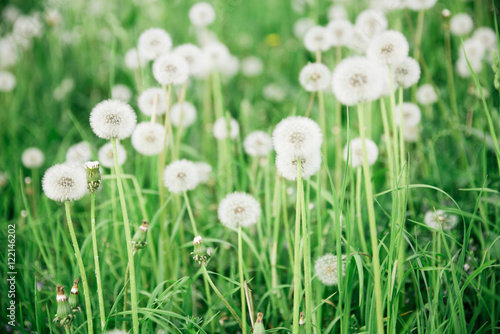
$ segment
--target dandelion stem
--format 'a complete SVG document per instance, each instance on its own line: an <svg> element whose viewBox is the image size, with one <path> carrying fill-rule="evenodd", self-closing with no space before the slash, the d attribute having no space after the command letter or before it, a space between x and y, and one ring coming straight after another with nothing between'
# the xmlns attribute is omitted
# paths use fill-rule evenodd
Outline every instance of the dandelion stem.
<svg viewBox="0 0 500 334"><path fill-rule="evenodd" d="M69 201L65 201L65 207L67 222L75 253L82 280L82 282L84 293L86 311L88 327L88 333L90 334L94 333L93 327L93 323L92 310L90 299L90 293L87 280L85 269L82 258L79 246L76 237L71 217L71 210Z"/></svg>
<svg viewBox="0 0 500 334"><path fill-rule="evenodd" d="M360 240L362 248L364 253L368 253L368 248L366 244L366 238L364 233L363 222L362 224L361 203L361 194L362 172L362 168L357 168L356 175L356 214L358 225L358 229L360 236Z"/></svg>
<svg viewBox="0 0 500 334"><path fill-rule="evenodd" d="M247 333L246 310L246 299L244 285L243 259L242 242L242 234L241 225L238 228L238 258L239 270L240 284L241 306L242 333L245 334Z"/></svg>
<svg viewBox="0 0 500 334"><path fill-rule="evenodd" d="M138 313L137 309L138 305L136 289L136 282L135 273L134 256L132 252L131 235L126 204L125 199L118 161L117 152L117 139L113 138L112 140L114 161L115 165L115 169L117 181L117 186L119 194L120 201L125 230L127 252L128 258L128 263L130 275L130 281L131 299L132 307L133 329L134 334L139 334L139 326Z"/></svg>
<svg viewBox="0 0 500 334"><path fill-rule="evenodd" d="M296 212L294 248L294 258L293 281L293 293L294 297L293 310L293 328L292 333L299 333L299 321L301 289L301 280L300 247L301 243L300 222L301 217L300 212L301 201L300 198L300 189L301 183L298 181L301 180L301 159L297 159L297 187Z"/></svg>
<svg viewBox="0 0 500 334"><path fill-rule="evenodd" d="M198 232L196 226L196 225L194 217L190 203L186 190L183 193L187 208L190 221L192 226L193 232L195 236L198 236Z"/></svg>
<svg viewBox="0 0 500 334"><path fill-rule="evenodd" d="M100 270L99 258L97 244L96 228L95 215L95 194L93 191L90 195L91 199L91 220L92 238L94 257L95 266L95 270L97 285L97 289L99 306L101 325L101 330L104 330L106 317L105 318L104 302L102 290L102 284Z"/></svg>

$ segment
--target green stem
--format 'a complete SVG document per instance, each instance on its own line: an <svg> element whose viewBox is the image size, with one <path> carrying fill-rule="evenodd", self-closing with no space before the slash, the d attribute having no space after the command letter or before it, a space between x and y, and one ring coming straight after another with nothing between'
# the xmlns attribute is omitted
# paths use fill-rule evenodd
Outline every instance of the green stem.
<svg viewBox="0 0 500 334"><path fill-rule="evenodd" d="M104 302L102 290L102 284L100 270L99 257L97 245L96 227L95 216L95 193L93 192L90 194L91 198L91 220L92 238L94 257L95 267L95 271L97 283L97 289L99 305L100 316L101 322L101 330L104 330L106 318L105 313L104 306Z"/></svg>
<svg viewBox="0 0 500 334"><path fill-rule="evenodd" d="M304 256L304 275L305 297L305 311L306 329L306 333L308 334L312 333L313 327L312 320L312 307L311 266L311 260L310 237L309 239L310 232L310 228L308 220L306 217L305 203L303 185L302 178L296 180L300 185L300 196L297 194L300 198L301 202L301 212L302 228L304 247L303 246Z"/></svg>
<svg viewBox="0 0 500 334"><path fill-rule="evenodd" d="M293 310L293 328L292 333L299 333L299 321L301 289L301 281L300 283L301 275L300 252L301 241L300 228L300 218L301 220L300 212L301 208L300 193L300 188L301 184L300 180L302 179L301 172L301 159L297 159L297 182L296 217L295 228L294 251L293 285L294 292L293 293L294 297Z"/></svg>
<svg viewBox="0 0 500 334"><path fill-rule="evenodd" d="M366 238L364 233L363 222L362 224L361 202L361 188L362 170L361 168L357 168L356 177L356 214L358 225L358 230L360 237L361 246L363 250L363 252L368 254L368 248L366 244Z"/></svg>
<svg viewBox="0 0 500 334"><path fill-rule="evenodd" d="M198 236L198 232L196 226L195 220L194 217L190 203L188 196L186 191L183 192L187 208L190 221L192 226L193 232L195 236Z"/></svg>
<svg viewBox="0 0 500 334"><path fill-rule="evenodd" d="M241 303L241 307L242 333L245 334L247 333L246 314L246 307L247 307L246 303L244 283L243 261L242 240L242 234L241 225L238 228L238 261L239 269L240 287Z"/></svg>
<svg viewBox="0 0 500 334"><path fill-rule="evenodd" d="M88 285L85 269L79 247L76 237L72 222L71 215L70 201L65 201L65 207L67 222L75 253L82 280L86 309L87 320L88 328L88 334L94 334L93 323L92 310L90 298L90 291Z"/></svg>
<svg viewBox="0 0 500 334"><path fill-rule="evenodd" d="M127 252L128 258L128 263L130 275L130 282L131 298L132 308L133 328L134 334L139 334L139 326L138 313L137 309L138 305L136 287L135 267L134 262L134 257L132 252L131 233L129 223L127 210L123 188L117 156L117 139L113 138L112 140L114 160L115 164L115 169L117 181L117 186L119 194L120 201L125 231Z"/></svg>

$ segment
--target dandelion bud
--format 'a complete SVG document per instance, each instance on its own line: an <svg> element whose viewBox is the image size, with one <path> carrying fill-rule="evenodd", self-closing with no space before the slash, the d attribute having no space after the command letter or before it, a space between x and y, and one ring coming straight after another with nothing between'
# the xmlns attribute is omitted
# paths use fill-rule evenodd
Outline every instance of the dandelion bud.
<svg viewBox="0 0 500 334"><path fill-rule="evenodd" d="M259 312L257 315L257 317L253 330L253 334L264 334L265 332L265 328L263 324L263 313Z"/></svg>
<svg viewBox="0 0 500 334"><path fill-rule="evenodd" d="M144 220L142 220L142 224L137 231L132 239L132 245L133 249L132 251L134 254L139 250L145 247L147 243L147 241L148 221Z"/></svg>
<svg viewBox="0 0 500 334"><path fill-rule="evenodd" d="M299 325L300 326L304 326L305 324L305 315L303 310L300 314Z"/></svg>
<svg viewBox="0 0 500 334"><path fill-rule="evenodd" d="M88 189L90 193L94 193L100 187L101 183L101 179L100 166L98 161L89 161L84 164L85 172L86 170L87 182L87 189Z"/></svg>
<svg viewBox="0 0 500 334"><path fill-rule="evenodd" d="M451 14L450 10L446 9L445 9L442 11L442 15L444 19L449 19L451 15Z"/></svg>
<svg viewBox="0 0 500 334"><path fill-rule="evenodd" d="M193 256L193 260L197 262L199 265L206 264L208 258L207 255L207 251L205 246L204 246L202 237L198 235L194 238L193 242L194 250L191 254Z"/></svg>
<svg viewBox="0 0 500 334"><path fill-rule="evenodd" d="M78 278L74 280L74 283L72 288L70 292L69 303L70 307L74 310L79 308L79 297L78 299L79 292L78 288L79 280Z"/></svg>
<svg viewBox="0 0 500 334"><path fill-rule="evenodd" d="M64 287L58 284L56 288L57 294L57 299L56 297L57 305L57 309L56 318L53 320L59 322L61 326L70 326L74 318L74 316L72 313L70 305L68 301L68 297L65 294Z"/></svg>

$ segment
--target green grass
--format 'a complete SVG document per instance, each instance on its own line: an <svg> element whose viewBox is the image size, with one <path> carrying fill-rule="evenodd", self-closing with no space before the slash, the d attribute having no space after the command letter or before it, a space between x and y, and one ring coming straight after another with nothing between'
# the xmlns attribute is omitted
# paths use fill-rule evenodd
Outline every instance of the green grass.
<svg viewBox="0 0 500 334"><path fill-rule="evenodd" d="M500 329L500 267L500 154L496 140L500 128L499 93L494 86L494 71L485 60L483 70L464 80L453 72L457 111L453 107L441 10L448 7L453 14L465 11L473 17L476 26L495 26L491 2L479 0L469 3L443 0L425 13L420 58L422 73L419 84L434 83L441 99L427 113L422 106L421 135L416 143L405 143L407 173L391 182L380 101L364 104L370 136L379 145L380 157L370 169L373 194L366 192L366 175L341 163L336 171L335 95L324 92L328 161L323 161L323 172L303 181L303 191L296 183L277 178L273 152L262 165L244 152L242 142L250 131L261 130L271 133L278 121L290 115L305 115L310 97L298 83L300 68L316 59L293 34L293 22L305 15L326 26L328 1L314 1L301 15L293 11L289 1L214 0L217 18L211 29L238 59L254 54L264 60L265 70L258 78L245 78L241 73L230 79L222 78L218 91L218 77L191 81L185 98L198 108L198 121L184 132L179 149L180 158L210 163L214 169L211 181L187 193L199 234L213 253L204 267L192 260L194 234L184 196L173 195L165 189L165 202L161 205L158 184L158 157L145 157L134 151L129 138L122 141L128 156L121 173L132 237L144 218L149 221L148 245L134 256L140 333L154 333L160 328L169 333L237 333L242 312L237 230L226 229L217 218L217 204L229 191L248 191L260 201L263 213L257 226L241 230L243 257L242 269L254 306L245 312L248 332L259 311L264 314L263 322L268 333L293 330L294 277L300 277L300 312L306 307L305 289L310 288L312 323L318 333L376 333L378 319L387 333L497 333ZM32 49L21 52L19 61L9 69L18 80L13 92L0 92L0 171L7 173L8 183L0 189L1 250L0 255L1 333L6 325L7 289L7 225L16 225L16 332L61 333L65 330L52 321L56 314L56 284L62 284L68 295L74 278L81 277L67 224L64 205L53 202L44 195L39 181L48 167L64 161L67 147L83 140L90 142L96 160L98 148L107 143L93 134L87 117L97 103L110 97L111 86L122 82L135 92L130 103L141 121L149 121L137 108L138 88L157 86L148 63L137 76L122 63L125 52L135 45L140 33L150 27L163 27L172 37L174 45L197 42L194 28L190 26L187 14L194 1L167 0L138 5L131 1L103 1L106 12L91 14L85 1L61 1L62 27L44 27L43 36L34 39ZM125 291L127 260L125 230L115 176L105 167L102 189L96 193L96 232L103 289L106 330L133 328L130 287ZM90 195L71 204L71 213L88 280L95 333L102 331L92 243ZM294 224L302 221L309 236L301 244L310 248L311 263L328 252L345 261L345 273L338 286L324 287L315 276L307 287L303 269L294 276L294 256L304 263L304 249L294 250L299 243ZM216 113L224 113L240 122L240 137L234 141L217 142L207 130ZM404 32L413 55L418 13L404 10L388 13L389 27ZM377 318L370 227L376 229L379 250L383 319ZM434 230L424 224L424 213L441 209L458 217L459 223L452 231ZM342 107L341 147L360 134L357 107ZM34 145L45 153L45 164L38 170L25 169L20 161L23 150ZM286 89L286 99L278 104L262 97L263 86L276 82ZM88 333L83 288L80 284L81 313L77 313L72 328L77 333ZM53 91L66 78L73 78L75 86L61 101L54 99ZM38 1L11 1L25 12L44 9ZM453 67L462 49L460 37L450 36ZM69 45L62 42L62 33L71 30L79 32L80 40ZM337 61L334 49L323 53L321 61L333 69ZM357 1L346 4L352 21L365 6ZM316 98L310 117L320 123L320 107ZM373 195L375 220L369 219L368 199ZM13 29L4 19L0 25L1 37ZM416 102L411 88L404 91L404 102ZM470 91L481 87L489 93L477 96ZM178 90L173 87L173 102L177 102ZM387 113L391 115L391 102L386 98ZM346 47L342 49L344 58L352 54ZM312 327L302 326L300 332L309 333Z"/></svg>

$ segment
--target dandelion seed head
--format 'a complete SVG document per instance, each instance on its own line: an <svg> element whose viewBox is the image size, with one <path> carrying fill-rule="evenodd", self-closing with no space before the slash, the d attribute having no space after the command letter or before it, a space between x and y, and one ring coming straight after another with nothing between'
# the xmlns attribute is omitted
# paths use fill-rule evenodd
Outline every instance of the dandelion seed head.
<svg viewBox="0 0 500 334"><path fill-rule="evenodd" d="M229 194L220 201L218 208L218 217L224 226L235 228L240 227L250 227L258 222L261 214L261 207L259 202L254 197L249 194L241 192L236 192Z"/></svg>
<svg viewBox="0 0 500 334"><path fill-rule="evenodd" d="M225 66L219 68L220 73L224 76L225 79L231 78L235 76L238 72L240 67L240 63L239 59L235 56L234 55L230 55L225 65Z"/></svg>
<svg viewBox="0 0 500 334"><path fill-rule="evenodd" d="M121 84L117 84L112 87L111 93L112 99L119 100L125 102L129 102L132 96L132 92L130 88L128 86Z"/></svg>
<svg viewBox="0 0 500 334"><path fill-rule="evenodd" d="M0 92L9 92L11 91L15 88L16 84L16 80L15 76L11 73L7 71L0 71Z"/></svg>
<svg viewBox="0 0 500 334"><path fill-rule="evenodd" d="M466 58L462 56L457 61L455 65L456 70L459 76L463 78L468 78L472 76L471 71L467 62ZM476 74L482 71L483 66L482 61L477 59L471 58L469 58L469 62L472 69Z"/></svg>
<svg viewBox="0 0 500 334"><path fill-rule="evenodd" d="M334 4L328 8L327 16L329 21L338 20L345 20L349 17L347 11L343 5L339 4Z"/></svg>
<svg viewBox="0 0 500 334"><path fill-rule="evenodd" d="M310 63L303 67L300 73L299 78L300 83L306 91L312 92L325 90L329 87L331 80L331 75L330 71L327 66L320 63Z"/></svg>
<svg viewBox="0 0 500 334"><path fill-rule="evenodd" d="M320 51L324 51L328 50L331 46L331 42L328 33L327 35L327 30L323 27L319 26L315 26L310 28L307 32L304 37L304 44L306 49L312 52Z"/></svg>
<svg viewBox="0 0 500 334"><path fill-rule="evenodd" d="M345 146L343 154L344 156L344 160L347 161L348 157L348 147L349 149L349 165L354 168L361 167L363 164L363 142L361 138L355 138L350 141L349 145ZM368 165L373 165L376 161L378 157L379 151L377 145L371 139L365 138L365 142L367 159Z"/></svg>
<svg viewBox="0 0 500 334"><path fill-rule="evenodd" d="M32 169L41 167L45 160L45 157L42 151L38 148L34 147L31 147L24 150L21 157L22 162L25 168Z"/></svg>
<svg viewBox="0 0 500 334"><path fill-rule="evenodd" d="M120 139L124 139L130 136L137 122L137 117L131 106L122 101L110 99L111 100L105 100L96 105L91 112L90 117L90 124L93 131L98 137L105 139L110 139L115 138Z"/></svg>
<svg viewBox="0 0 500 334"><path fill-rule="evenodd" d="M55 201L59 201L60 202L77 200L83 197L87 192L87 184L86 173L84 169L81 165L66 163L52 166L44 174L42 182L42 188L47 197Z"/></svg>
<svg viewBox="0 0 500 334"><path fill-rule="evenodd" d="M185 83L188 79L189 75L189 66L185 59L177 55L173 54L164 54L156 59L153 64L153 75L158 82L163 85L168 85L170 84L177 85Z"/></svg>
<svg viewBox="0 0 500 334"><path fill-rule="evenodd" d="M277 153L291 153L297 155L301 155L313 151L318 151L321 147L323 134L318 124L309 118L298 116L290 116L280 121L275 128L273 132L273 145Z"/></svg>
<svg viewBox="0 0 500 334"><path fill-rule="evenodd" d="M437 211L432 210L425 213L424 221L426 225L439 231L440 227L445 231L449 231L453 229L458 223L458 217L455 215L449 214L442 210L435 210Z"/></svg>
<svg viewBox="0 0 500 334"><path fill-rule="evenodd" d="M178 56L184 59L188 63L189 67L190 74L196 73L196 69L203 55L201 50L198 46L191 44L183 44L174 49L173 53Z"/></svg>
<svg viewBox="0 0 500 334"><path fill-rule="evenodd" d="M154 60L163 55L169 52L172 46L172 41L170 36L165 30L158 28L151 28L146 30L139 36L138 43L138 51L140 55L143 59L150 60Z"/></svg>
<svg viewBox="0 0 500 334"><path fill-rule="evenodd" d="M215 70L220 70L225 67L231 56L227 47L223 44L219 42L212 42L203 47L202 52L204 57L208 60L207 64L210 70L210 71Z"/></svg>
<svg viewBox="0 0 500 334"><path fill-rule="evenodd" d="M351 42L354 32L354 28L351 22L347 20L343 19L337 19L330 22L329 23L326 28L326 34L328 34L332 46L336 47L343 46L348 46Z"/></svg>
<svg viewBox="0 0 500 334"><path fill-rule="evenodd" d="M184 159L174 161L165 167L164 174L163 173L164 183L165 187L167 187L169 191L175 194L178 194L186 191L195 189L199 182L199 174L198 169L195 164L191 161Z"/></svg>
<svg viewBox="0 0 500 334"><path fill-rule="evenodd" d="M256 77L262 74L262 73L264 69L264 65L261 59L255 56L248 56L242 60L241 69L244 76L249 77Z"/></svg>
<svg viewBox="0 0 500 334"><path fill-rule="evenodd" d="M330 254L326 254L316 260L314 268L315 268L315 273L317 277L323 285L328 286L333 286L338 284L338 260L336 255ZM341 265L342 269L343 277L345 274L345 264L343 261Z"/></svg>
<svg viewBox="0 0 500 334"><path fill-rule="evenodd" d="M195 106L189 102L185 101L183 102L179 102L173 105L172 106L170 112L170 120L174 126L179 127L185 128L190 126L196 121L197 113Z"/></svg>
<svg viewBox="0 0 500 334"><path fill-rule="evenodd" d="M266 157L272 149L272 139L270 135L265 132L261 131L254 131L249 134L244 140L243 145L245 152L249 155L255 157Z"/></svg>
<svg viewBox="0 0 500 334"><path fill-rule="evenodd" d="M73 163L82 164L92 159L92 154L90 146L87 142L83 141L69 147L66 153L66 162Z"/></svg>
<svg viewBox="0 0 500 334"><path fill-rule="evenodd" d="M32 38L41 36L43 31L43 24L39 15L35 14L33 15L22 15L18 16L14 22L13 27L13 35L27 39L32 39Z"/></svg>
<svg viewBox="0 0 500 334"><path fill-rule="evenodd" d="M312 19L307 17L305 18L301 18L297 20L294 24L293 29L295 37L301 40L303 40L304 37L308 30L314 26L315 26L315 21Z"/></svg>
<svg viewBox="0 0 500 334"><path fill-rule="evenodd" d="M415 126L419 124L421 119L421 113L420 109L416 104L410 103L404 103L396 106L396 113L395 117L397 125L403 124L403 127L411 127ZM400 119L400 109L401 109L403 120L401 123Z"/></svg>
<svg viewBox="0 0 500 334"><path fill-rule="evenodd" d="M191 7L189 11L189 18L192 24L197 27L205 27L211 24L215 21L216 15L215 11L212 5L206 2L198 2Z"/></svg>
<svg viewBox="0 0 500 334"><path fill-rule="evenodd" d="M149 156L156 155L162 152L164 146L165 140L165 131L163 126L157 123L145 122L140 122L136 127L133 132L131 140L132 144L136 151L143 155Z"/></svg>
<svg viewBox="0 0 500 334"><path fill-rule="evenodd" d="M124 61L127 68L131 69L132 70L136 70L143 66L147 63L147 60L141 57L138 52L136 48L131 48L126 52Z"/></svg>
<svg viewBox="0 0 500 334"><path fill-rule="evenodd" d="M166 97L165 93L163 89L156 87L152 87L154 88L149 88L144 90L140 95L138 99L138 106L140 111L144 114L148 116L152 115L155 110L156 115L163 115L166 111Z"/></svg>
<svg viewBox="0 0 500 334"><path fill-rule="evenodd" d="M422 85L417 89L416 96L417 101L422 105L430 105L436 103L438 99L437 93L436 92L431 84L426 84Z"/></svg>
<svg viewBox="0 0 500 334"><path fill-rule="evenodd" d="M212 166L209 164L205 162L195 162L196 167L198 171L198 179L200 184L202 184L206 183L211 179L212 171Z"/></svg>
<svg viewBox="0 0 500 334"><path fill-rule="evenodd" d="M421 71L418 62L414 59L410 57L406 57L403 61L396 64L393 69L393 73L395 82L399 85L405 88L411 87L413 85L417 83L420 78Z"/></svg>
<svg viewBox="0 0 500 334"><path fill-rule="evenodd" d="M408 41L402 33L393 30L389 30L379 34L372 39L367 49L367 56L382 64L393 65L400 63L408 57L409 47Z"/></svg>
<svg viewBox="0 0 500 334"><path fill-rule="evenodd" d="M16 64L18 60L19 57L16 49L14 44L11 39L7 38L0 38L0 68L6 68Z"/></svg>
<svg viewBox="0 0 500 334"><path fill-rule="evenodd" d="M404 126L403 137L405 141L410 143L417 142L420 136L420 129L419 125L414 126L405 127Z"/></svg>
<svg viewBox="0 0 500 334"><path fill-rule="evenodd" d="M278 152L275 162L278 173L284 178L291 181L296 181L298 174L298 163L300 158L301 174L302 179L306 179L316 174L321 169L321 157L320 150L316 149L300 154L295 154L292 152L287 151L283 152Z"/></svg>
<svg viewBox="0 0 500 334"><path fill-rule="evenodd" d="M114 161L113 146L111 143L107 143L101 147L98 152L98 159L101 165L107 168L115 168ZM117 155L118 165L122 165L126 162L127 154L125 148L119 143L117 143Z"/></svg>
<svg viewBox="0 0 500 334"><path fill-rule="evenodd" d="M272 83L268 84L263 87L262 94L264 98L270 101L277 102L281 102L285 99L286 95L286 92L284 88L280 85L276 83Z"/></svg>
<svg viewBox="0 0 500 334"><path fill-rule="evenodd" d="M355 25L359 30L359 32L366 36L369 39L385 31L388 26L388 22L386 17L382 11L373 9L368 9L361 12L356 18Z"/></svg>
<svg viewBox="0 0 500 334"><path fill-rule="evenodd" d="M406 6L411 9L417 11L429 9L433 7L437 2L437 0L407 0L406 2Z"/></svg>
<svg viewBox="0 0 500 334"><path fill-rule="evenodd" d="M222 118L217 119L213 126L213 133L215 138L219 140L223 140L227 138L228 136L228 126L227 121L225 117L220 117ZM238 122L234 119L231 118L231 119L229 123L229 134L230 138L234 140L238 137L239 133L239 126Z"/></svg>
<svg viewBox="0 0 500 334"><path fill-rule="evenodd" d="M467 35L473 30L474 24L472 19L468 14L464 13L460 13L453 16L450 21L450 30L451 34L458 36L462 36Z"/></svg>
<svg viewBox="0 0 500 334"><path fill-rule="evenodd" d="M478 39L471 38L463 42L463 48L460 46L459 57L465 59L464 52L469 62L473 63L477 62L481 62L486 50L482 42Z"/></svg>
<svg viewBox="0 0 500 334"><path fill-rule="evenodd" d="M480 42L486 50L487 50L491 49L495 47L497 43L496 34L494 30L492 28L488 27L480 27L475 30L472 38L476 40L481 41Z"/></svg>

